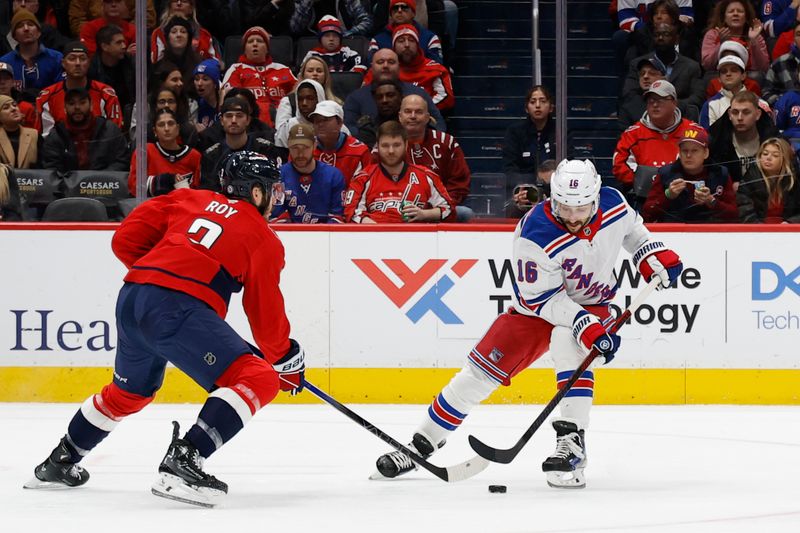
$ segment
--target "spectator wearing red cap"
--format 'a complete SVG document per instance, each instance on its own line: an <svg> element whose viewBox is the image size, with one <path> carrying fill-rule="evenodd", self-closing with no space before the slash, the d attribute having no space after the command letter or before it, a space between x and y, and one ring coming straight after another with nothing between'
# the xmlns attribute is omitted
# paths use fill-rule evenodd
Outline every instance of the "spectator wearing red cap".
<svg viewBox="0 0 800 533"><path fill-rule="evenodd" d="M646 222L708 222L729 223L738 221L738 213L732 181L725 166L706 164L709 154L709 140L707 132L701 127L692 126L684 130L678 142L679 154L677 161L658 170L642 210L642 216Z"/></svg>
<svg viewBox="0 0 800 533"><path fill-rule="evenodd" d="M331 72L354 72L363 73L367 72L367 67L359 53L346 46L342 45L343 30L339 19L330 15L324 15L317 25L319 45L308 52L302 62L311 57L319 57L324 60Z"/></svg>
<svg viewBox="0 0 800 533"><path fill-rule="evenodd" d="M293 90L297 79L287 66L273 61L269 51L270 35L264 28L256 26L247 30L242 38L244 54L239 57L239 61L230 66L222 82L222 89L223 93L233 87L247 88L255 95L260 111L259 117L271 126L274 124L270 110L278 107L281 99Z"/></svg>
<svg viewBox="0 0 800 533"><path fill-rule="evenodd" d="M88 50L82 42L74 41L65 47L62 64L65 75L64 79L44 89L36 100L36 107L38 119L36 126L43 136L47 136L56 122L62 122L66 120L65 97L67 90L81 88L86 90L92 101L92 114L96 117L103 117L114 123L117 127L122 128L122 114L119 101L113 88L101 82L88 79L89 61Z"/></svg>
<svg viewBox="0 0 800 533"><path fill-rule="evenodd" d="M115 25L121 29L125 38L127 51L131 55L135 53L136 33L135 26L123 18L123 15L127 10L123 0L103 0L102 5L102 16L89 21L83 24L80 31L80 40L86 45L90 56L94 55L97 49L96 36L98 31L102 28L111 24Z"/></svg>
<svg viewBox="0 0 800 533"><path fill-rule="evenodd" d="M625 191L633 191L636 202L643 200L647 192L633 186L653 176L659 168L670 164L678 158L678 140L682 138L684 130L690 127L701 128L701 126L682 117L681 112L677 105L677 96L675 88L670 82L662 79L653 82L645 93L646 111L642 118L620 136L613 158L613 174Z"/></svg>
<svg viewBox="0 0 800 533"><path fill-rule="evenodd" d="M187 20L191 26L191 47L199 56L201 60L214 58L221 61L221 55L218 44L209 32L198 23L196 16L194 0L184 0L181 2L169 1L160 16L159 25L151 35L151 63L155 63L163 58L167 47L167 26L172 18L176 16Z"/></svg>
<svg viewBox="0 0 800 533"><path fill-rule="evenodd" d="M722 87L718 93L705 102L701 110L699 123L707 129L718 119L726 113L732 98L736 93L747 90L744 82L748 78L743 61L735 55L728 55L721 58L717 67L719 80ZM771 114L771 109L765 101L759 99L759 105L765 113Z"/></svg>
<svg viewBox="0 0 800 533"><path fill-rule="evenodd" d="M372 16L365 7L361 0L333 0L325 3L332 6L332 12L341 14L348 27L344 32L344 37L355 35L369 36L372 32ZM289 22L289 26L292 34L298 36L307 35L316 33L313 28L314 23L320 19L323 14L318 12L315 7L319 0L294 0L294 11Z"/></svg>
<svg viewBox="0 0 800 533"><path fill-rule="evenodd" d="M390 19L389 24L375 35L370 42L369 49L370 62L376 50L383 48L393 48L393 31L395 27L409 24L414 26L418 34L418 40L422 49L424 56L439 63L443 63L442 48L440 39L436 34L422 26L414 20L416 13L416 0L390 0Z"/></svg>
<svg viewBox="0 0 800 533"><path fill-rule="evenodd" d="M401 81L413 84L423 89L431 98L438 109L443 110L451 109L455 104L455 98L450 74L446 67L435 61L425 58L419 46L419 36L416 29L413 25L401 25L394 28L393 35L393 48L399 59L399 77ZM365 77L364 83L369 84L372 80L370 70Z"/></svg>

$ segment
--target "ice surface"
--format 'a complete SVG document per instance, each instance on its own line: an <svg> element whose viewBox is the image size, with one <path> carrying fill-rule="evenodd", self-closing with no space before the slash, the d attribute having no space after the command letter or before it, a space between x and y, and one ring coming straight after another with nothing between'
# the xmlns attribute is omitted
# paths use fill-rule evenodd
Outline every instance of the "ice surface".
<svg viewBox="0 0 800 533"><path fill-rule="evenodd" d="M797 487L800 444L800 407L701 406L596 406L587 440L589 459L587 489L566 491L548 488L539 464L555 448L552 428L543 427L511 465L493 464L474 479L448 485L422 470L393 482L368 481L376 457L388 447L327 405L278 405L265 407L234 440L209 460L206 469L230 485L230 493L221 508L206 510L152 497L149 487L171 436L170 420L177 419L186 430L200 408L195 405L153 405L125 421L83 463L93 478L81 489L53 491L22 490L32 471L58 441L77 405L53 404L0 404L0 532L268 532L401 532L405 533L528 532L800 532L800 492ZM489 444L507 446L514 442L537 414L541 406L479 406L432 462L449 466L474 455L467 443L467 433L474 433ZM426 407L356 405L351 408L400 440L407 441ZM507 484L508 494L489 494L488 484Z"/></svg>

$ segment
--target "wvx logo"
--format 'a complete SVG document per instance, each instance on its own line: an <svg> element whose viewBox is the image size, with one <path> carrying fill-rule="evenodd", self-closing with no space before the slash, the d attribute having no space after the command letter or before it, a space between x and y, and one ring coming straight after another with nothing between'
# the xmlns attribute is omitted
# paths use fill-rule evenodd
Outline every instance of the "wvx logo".
<svg viewBox="0 0 800 533"><path fill-rule="evenodd" d="M449 270L459 278L463 278L479 260L475 259L461 259L457 260L437 259L429 259L418 270L414 271L400 259L382 259L380 265L369 259L352 259L353 263L401 310L409 301L414 301L405 314L413 323L417 323L426 313L432 312L443 324L464 324L457 314L441 300L455 284L447 271L420 297L418 294L429 280L438 274L450 262ZM385 267L401 281L399 286L386 274Z"/></svg>

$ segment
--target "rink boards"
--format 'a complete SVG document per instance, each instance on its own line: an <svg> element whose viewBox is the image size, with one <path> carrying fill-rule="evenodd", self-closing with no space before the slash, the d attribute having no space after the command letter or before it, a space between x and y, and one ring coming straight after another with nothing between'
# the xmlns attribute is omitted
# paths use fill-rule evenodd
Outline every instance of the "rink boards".
<svg viewBox="0 0 800 533"><path fill-rule="evenodd" d="M356 226L277 228L287 252L281 284L293 334L307 350L308 379L347 403L427 403L463 363L468 352L497 314L507 308L513 294L511 278L527 275L510 262L512 226L486 225L400 226L375 229ZM800 404L800 230L790 226L720 226L688 227L669 225L652 228L682 256L686 268L677 288L654 294L620 333L624 342L611 367L596 369L595 397L598 403L627 404L733 403ZM78 401L110 380L116 342L114 304L125 270L109 250L115 225L48 225L0 224L0 249L5 250L0 280L0 401ZM492 402L545 402L555 392L551 360L546 356L491 398ZM623 308L644 285L623 250L617 262L619 288L614 302ZM197 401L205 393L179 373L170 372L158 400L170 402ZM238 294L231 303L230 322L246 339L251 337ZM314 401L307 394L285 401Z"/></svg>

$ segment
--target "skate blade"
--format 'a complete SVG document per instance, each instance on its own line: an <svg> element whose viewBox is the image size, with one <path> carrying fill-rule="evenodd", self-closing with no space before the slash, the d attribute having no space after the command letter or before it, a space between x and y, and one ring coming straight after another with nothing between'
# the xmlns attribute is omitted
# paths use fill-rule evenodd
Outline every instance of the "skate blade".
<svg viewBox="0 0 800 533"><path fill-rule="evenodd" d="M44 481L39 479L34 476L34 477L24 484L23 485L23 489L51 490L65 490L79 488L61 483L57 482Z"/></svg>
<svg viewBox="0 0 800 533"><path fill-rule="evenodd" d="M159 478L151 487L151 494L167 499L206 508L213 508L221 503L226 493L217 490L205 487L193 487L187 484L179 477L164 473L161 473Z"/></svg>
<svg viewBox="0 0 800 533"><path fill-rule="evenodd" d="M582 470L583 469L570 472L551 471L546 472L547 482L550 487L561 489L583 489L586 485Z"/></svg>

